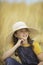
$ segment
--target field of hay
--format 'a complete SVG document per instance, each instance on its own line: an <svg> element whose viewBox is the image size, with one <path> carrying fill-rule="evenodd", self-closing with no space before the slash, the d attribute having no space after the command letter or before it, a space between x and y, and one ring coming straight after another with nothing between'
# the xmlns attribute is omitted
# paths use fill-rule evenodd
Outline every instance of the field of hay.
<svg viewBox="0 0 43 65"><path fill-rule="evenodd" d="M11 31L13 29L11 28L14 23L18 21L22 21L26 22L29 27L34 27L32 28L38 29L38 30L40 33L40 35L35 39L40 42L42 47L43 47L43 3L38 3L30 5L27 6L27 5L20 3L22 4L14 4L4 3L0 3L0 10L1 8L0 13L0 55L4 54L2 53L5 52L6 49L7 49L10 47L7 47L9 43L7 42L6 41L7 37ZM5 50L5 46L6 48Z"/></svg>

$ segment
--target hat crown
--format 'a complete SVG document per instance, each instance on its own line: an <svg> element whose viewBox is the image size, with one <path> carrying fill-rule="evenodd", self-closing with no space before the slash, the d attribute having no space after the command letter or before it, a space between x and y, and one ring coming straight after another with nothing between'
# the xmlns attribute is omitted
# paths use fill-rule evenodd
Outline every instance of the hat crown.
<svg viewBox="0 0 43 65"><path fill-rule="evenodd" d="M20 21L18 22L17 22L14 24L13 24L11 32L12 34L16 31L21 29L26 28L30 31L27 32L29 32L29 36L32 38L36 38L34 37L36 36L40 33L39 32L37 29L28 27L25 23L26 22Z"/></svg>
<svg viewBox="0 0 43 65"><path fill-rule="evenodd" d="M13 26L12 28L14 32L15 31L19 29L26 28L27 28L27 26L24 22L20 21L21 22L16 22Z"/></svg>

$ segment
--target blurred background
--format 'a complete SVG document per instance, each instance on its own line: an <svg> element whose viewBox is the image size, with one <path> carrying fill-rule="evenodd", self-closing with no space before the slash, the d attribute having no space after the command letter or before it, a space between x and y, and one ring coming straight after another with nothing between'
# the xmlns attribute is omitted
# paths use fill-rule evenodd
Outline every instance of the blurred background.
<svg viewBox="0 0 43 65"><path fill-rule="evenodd" d="M6 43L6 41L8 36L12 29L12 25L16 22L18 21L22 21L26 22L26 24L30 27L37 29L40 33L36 38L33 39L36 40L40 43L40 44L42 48L43 51L43 0L0 0L0 58L4 51L5 53L6 49L7 51L9 47L9 43L12 43L7 41Z"/></svg>

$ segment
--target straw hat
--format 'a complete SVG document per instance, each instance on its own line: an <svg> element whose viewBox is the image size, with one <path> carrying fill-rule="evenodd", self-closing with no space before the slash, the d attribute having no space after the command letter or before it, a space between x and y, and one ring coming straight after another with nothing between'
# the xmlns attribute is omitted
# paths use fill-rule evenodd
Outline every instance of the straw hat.
<svg viewBox="0 0 43 65"><path fill-rule="evenodd" d="M12 43L13 43L13 38L12 37L15 31L25 28L27 28L29 30L29 34L30 38L34 40L35 37L39 34L38 30L28 27L25 23L26 22L18 21L20 22L15 22L17 23L13 24L12 29L6 38L6 42L7 44Z"/></svg>
<svg viewBox="0 0 43 65"><path fill-rule="evenodd" d="M32 39L33 38L39 33L38 30L28 27L25 22L21 21L18 21L20 22L16 22L14 25L13 23L12 30L13 34L14 32L24 28L27 28L29 31L29 35Z"/></svg>

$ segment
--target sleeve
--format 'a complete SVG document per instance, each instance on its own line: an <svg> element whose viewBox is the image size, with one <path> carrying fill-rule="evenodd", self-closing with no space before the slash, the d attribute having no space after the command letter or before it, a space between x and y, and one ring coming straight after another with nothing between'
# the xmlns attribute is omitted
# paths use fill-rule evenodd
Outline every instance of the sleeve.
<svg viewBox="0 0 43 65"><path fill-rule="evenodd" d="M37 55L41 53L42 51L40 44L38 42L34 42L33 44L34 48L33 49L36 54Z"/></svg>

